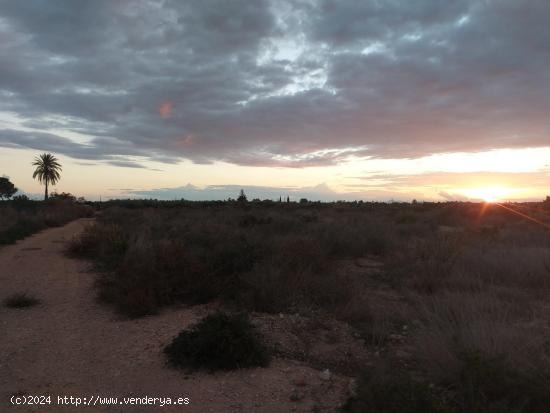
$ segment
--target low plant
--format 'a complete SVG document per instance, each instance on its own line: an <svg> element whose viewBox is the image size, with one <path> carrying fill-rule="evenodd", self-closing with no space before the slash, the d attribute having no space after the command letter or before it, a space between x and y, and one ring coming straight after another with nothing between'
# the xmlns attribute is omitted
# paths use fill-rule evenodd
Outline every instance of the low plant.
<svg viewBox="0 0 550 413"><path fill-rule="evenodd" d="M218 370L229 370L252 367L265 367L269 361L267 348L246 315L231 315L219 312L208 316L195 325L181 332L164 350L169 362L173 367L193 370L204 369L210 372Z"/></svg>
<svg viewBox="0 0 550 413"><path fill-rule="evenodd" d="M467 353L461 356L462 366L458 379L453 381L457 395L457 403L461 412L484 413L539 413L546 412L550 403L550 396L548 392L548 377L540 376L530 376L521 371L509 367L503 358L489 358L480 353Z"/></svg>
<svg viewBox="0 0 550 413"><path fill-rule="evenodd" d="M417 382L406 374L392 369L387 365L381 363L368 371L359 379L354 396L350 397L342 407L341 411L356 413L370 412L375 413L444 413L451 412L433 393L428 385Z"/></svg>
<svg viewBox="0 0 550 413"><path fill-rule="evenodd" d="M95 223L86 227L81 235L72 239L68 247L67 251L69 255L82 258L97 258L99 265L109 269L117 265L126 251L128 244L127 235L120 225L109 223Z"/></svg>
<svg viewBox="0 0 550 413"><path fill-rule="evenodd" d="M46 203L31 201L22 197L13 201L0 203L0 245L5 244L12 244L19 240L50 227L60 226L78 218L85 217L89 217L92 212L88 206L64 201L54 201Z"/></svg>
<svg viewBox="0 0 550 413"><path fill-rule="evenodd" d="M19 240L31 235L44 229L47 227L45 223L39 220L32 218L20 218L12 225L5 230L0 233L0 244L12 244Z"/></svg>
<svg viewBox="0 0 550 413"><path fill-rule="evenodd" d="M4 299L4 305L9 308L26 308L34 306L40 303L38 299L33 296L26 293L16 293Z"/></svg>

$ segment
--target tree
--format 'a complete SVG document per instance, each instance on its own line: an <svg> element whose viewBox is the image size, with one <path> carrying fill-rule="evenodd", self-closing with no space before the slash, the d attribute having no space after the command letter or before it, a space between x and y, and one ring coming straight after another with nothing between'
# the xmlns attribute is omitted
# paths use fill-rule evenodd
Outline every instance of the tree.
<svg viewBox="0 0 550 413"><path fill-rule="evenodd" d="M8 177L0 177L0 199L8 199L12 197L18 190L14 185L9 179Z"/></svg>
<svg viewBox="0 0 550 413"><path fill-rule="evenodd" d="M75 202L76 201L76 197L70 193L63 192L61 193L54 192L50 194L49 199L54 199L58 200Z"/></svg>
<svg viewBox="0 0 550 413"><path fill-rule="evenodd" d="M243 189L241 189L240 192L239 197L237 199L238 202L247 202L247 198L245 194Z"/></svg>
<svg viewBox="0 0 550 413"><path fill-rule="evenodd" d="M543 204L544 208L550 211L550 196L547 196L545 201L543 201Z"/></svg>
<svg viewBox="0 0 550 413"><path fill-rule="evenodd" d="M50 184L55 185L60 179L60 173L62 169L61 165L59 163L57 158L51 154L44 154L37 156L32 164L32 165L37 167L36 168L33 174L33 178L37 178L39 182L45 184L45 200L49 199L48 198L48 188Z"/></svg>
<svg viewBox="0 0 550 413"><path fill-rule="evenodd" d="M27 195L23 194L15 196L12 198L12 202L17 205L25 205L29 203L30 201L30 200Z"/></svg>

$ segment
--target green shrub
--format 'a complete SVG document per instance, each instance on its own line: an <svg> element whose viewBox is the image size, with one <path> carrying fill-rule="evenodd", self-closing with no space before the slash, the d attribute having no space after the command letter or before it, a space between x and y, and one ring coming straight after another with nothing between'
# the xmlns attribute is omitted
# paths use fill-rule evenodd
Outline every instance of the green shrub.
<svg viewBox="0 0 550 413"><path fill-rule="evenodd" d="M24 293L17 293L7 297L4 301L4 305L9 308L25 308L34 306L40 303L38 299L28 294Z"/></svg>
<svg viewBox="0 0 550 413"><path fill-rule="evenodd" d="M268 352L260 337L246 315L229 315L220 312L208 316L189 329L181 332L164 350L171 365L177 368L204 369L212 372L218 370L228 370L258 366L262 367L267 365L269 361Z"/></svg>

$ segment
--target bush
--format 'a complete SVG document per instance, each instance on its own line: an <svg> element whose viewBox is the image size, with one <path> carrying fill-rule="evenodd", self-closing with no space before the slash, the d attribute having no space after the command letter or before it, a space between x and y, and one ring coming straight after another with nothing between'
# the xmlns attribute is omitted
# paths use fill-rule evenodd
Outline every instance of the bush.
<svg viewBox="0 0 550 413"><path fill-rule="evenodd" d="M469 352L461 356L462 366L457 376L447 383L439 383L438 387L430 387L416 381L408 374L390 369L387 364L377 365L360 378L354 396L347 401L342 410L349 412L398 413L540 413L547 412L550 401L547 378L537 377L529 377L520 371L511 369L502 358L489 358L479 353Z"/></svg>
<svg viewBox="0 0 550 413"><path fill-rule="evenodd" d="M17 293L7 297L4 301L4 305L9 308L25 308L34 306L40 303L38 299L32 296L25 293Z"/></svg>
<svg viewBox="0 0 550 413"><path fill-rule="evenodd" d="M219 295L221 286L217 284L215 279L208 277L203 268L194 258L182 244L165 240L160 240L153 243L144 241L134 245L127 251L117 269L103 274L99 277L98 284L100 297L103 301L114 304L119 313L129 317L134 318L157 313L161 307L177 302L198 303L205 302Z"/></svg>
<svg viewBox="0 0 550 413"><path fill-rule="evenodd" d="M235 301L243 307L251 311L274 313L291 310L296 311L300 308L316 308L333 309L337 306L348 302L352 293L352 287L347 280L340 279L324 272L316 272L309 268L294 268L288 267L279 262L267 262L256 266L252 270L241 277L241 289Z"/></svg>
<svg viewBox="0 0 550 413"><path fill-rule="evenodd" d="M435 234L431 236L415 240L406 248L395 251L388 265L388 270L395 281L406 282L416 291L423 294L434 294L440 290L446 280L452 273L464 249L465 241L462 234Z"/></svg>
<svg viewBox="0 0 550 413"><path fill-rule="evenodd" d="M21 194L23 195L18 195L13 197L12 200L12 204L16 206L17 207L25 206L31 204L32 202L28 197L27 195Z"/></svg>
<svg viewBox="0 0 550 413"><path fill-rule="evenodd" d="M189 329L181 332L164 350L170 364L175 368L204 369L211 372L218 370L228 370L258 366L263 367L268 364L269 358L267 349L253 326L245 315L229 315L220 312L208 316Z"/></svg>
<svg viewBox="0 0 550 413"><path fill-rule="evenodd" d="M124 255L128 247L128 236L120 225L109 223L96 223L86 227L81 235L72 239L68 247L67 252L72 256L83 258L94 258L98 260L98 264L104 268L112 268L116 267Z"/></svg>
<svg viewBox="0 0 550 413"><path fill-rule="evenodd" d="M384 222L376 222L369 219L357 219L355 220L342 218L337 221L332 223L324 223L319 229L319 235L315 237L321 240L326 250L331 256L340 258L349 257L362 257L369 254L384 255L388 253L392 246L393 238L391 222L384 226Z"/></svg>
<svg viewBox="0 0 550 413"><path fill-rule="evenodd" d="M431 390L427 385L416 382L404 373L390 371L389 367L382 364L363 374L358 383L355 396L351 397L341 409L346 412L359 413L367 412L376 413L445 413L451 411L433 395Z"/></svg>
<svg viewBox="0 0 550 413"><path fill-rule="evenodd" d="M368 346L380 347L388 344L392 334L397 332L401 332L402 326L411 320L415 315L412 309L400 302L375 295L355 294L341 309L337 316L347 322L355 328L357 332ZM359 290L355 287L355 291Z"/></svg>
<svg viewBox="0 0 550 413"><path fill-rule="evenodd" d="M63 201L55 201L50 203L36 202L21 197L9 203L4 201L0 207L0 244L10 244L49 227L63 225L75 219L86 216L90 216L91 210L86 206Z"/></svg>
<svg viewBox="0 0 550 413"><path fill-rule="evenodd" d="M538 413L546 412L550 403L550 395L548 391L548 379L529 377L522 372L509 368L502 358L488 358L479 353L467 353L462 356L463 365L458 378L455 383L460 411L476 413Z"/></svg>
<svg viewBox="0 0 550 413"><path fill-rule="evenodd" d="M11 226L7 230L0 232L0 244L11 244L17 241L42 230L46 228L46 224L38 220L31 218L20 218Z"/></svg>

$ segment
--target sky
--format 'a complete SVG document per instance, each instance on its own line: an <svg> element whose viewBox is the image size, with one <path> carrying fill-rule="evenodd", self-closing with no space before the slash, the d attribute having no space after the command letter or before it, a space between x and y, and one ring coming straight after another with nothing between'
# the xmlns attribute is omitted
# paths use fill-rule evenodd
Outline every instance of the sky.
<svg viewBox="0 0 550 413"><path fill-rule="evenodd" d="M88 1L58 0L0 1L0 175L8 176L22 192L38 197L43 188L32 177L32 159L43 151L55 154L63 165L62 178L54 189L89 198L224 199L237 196L241 187L251 197L276 199L280 196L326 200L475 200L480 199L531 200L544 198L550 191L550 1L546 0L384 0L339 1L317 0L198 0L100 0Z"/></svg>

